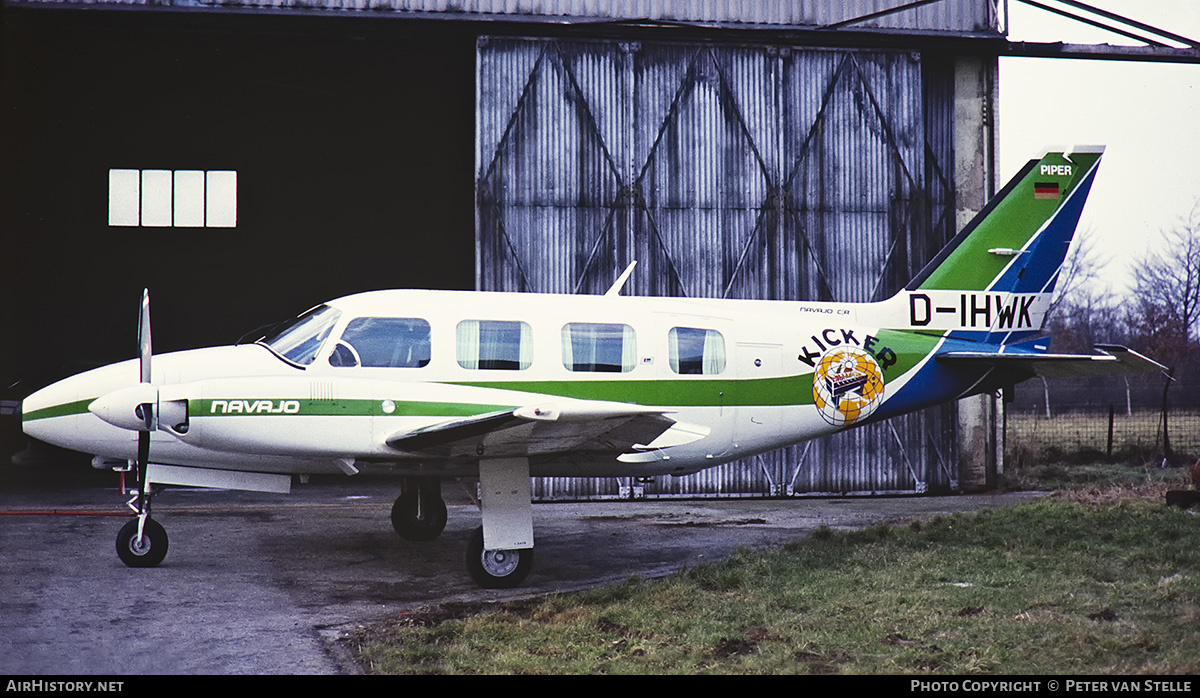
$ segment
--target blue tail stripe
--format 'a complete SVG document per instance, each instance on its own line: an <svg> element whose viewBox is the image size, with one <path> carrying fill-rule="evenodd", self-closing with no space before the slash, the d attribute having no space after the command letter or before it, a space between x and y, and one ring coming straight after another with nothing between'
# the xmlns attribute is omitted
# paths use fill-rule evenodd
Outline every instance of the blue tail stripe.
<svg viewBox="0 0 1200 698"><path fill-rule="evenodd" d="M1022 256L1022 265L1012 265L993 285L991 290L1021 293L1036 293L1053 290L1055 280L1067 253L1078 224L1086 200L1098 168L1094 166L1070 193L1066 200Z"/></svg>

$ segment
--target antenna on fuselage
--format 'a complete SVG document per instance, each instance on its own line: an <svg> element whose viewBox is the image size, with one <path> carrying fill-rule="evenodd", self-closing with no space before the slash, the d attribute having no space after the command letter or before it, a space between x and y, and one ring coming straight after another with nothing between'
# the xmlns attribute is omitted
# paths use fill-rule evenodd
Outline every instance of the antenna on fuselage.
<svg viewBox="0 0 1200 698"><path fill-rule="evenodd" d="M618 296L637 264L636 260L631 263L617 279L611 287L605 292L604 296Z"/></svg>

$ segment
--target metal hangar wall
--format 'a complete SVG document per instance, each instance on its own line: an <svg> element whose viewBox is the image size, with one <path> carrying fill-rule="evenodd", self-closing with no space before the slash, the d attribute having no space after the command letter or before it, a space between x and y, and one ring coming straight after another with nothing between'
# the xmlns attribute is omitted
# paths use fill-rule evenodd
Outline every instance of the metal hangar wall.
<svg viewBox="0 0 1200 698"><path fill-rule="evenodd" d="M625 265L638 261L629 293L663 296L871 301L887 298L911 279L954 233L951 133L950 67L912 52L792 47L482 37L479 43L477 168L478 277L481 289L601 294ZM694 475L643 484L640 494L870 492L906 492L957 489L954 410L939 408ZM569 481L552 486L577 496Z"/></svg>
<svg viewBox="0 0 1200 698"><path fill-rule="evenodd" d="M112 167L167 167L153 141L195 141L180 167L232 167L239 171L239 222L236 231L141 230L130 241L93 217L83 223L64 211L40 216L21 202L5 216L29 259L57 258L54 270L36 261L32 270L11 268L0 321L17 334L32 330L38 311L76 303L100 316L90 329L104 336L116 299L106 291L73 302L73 288L16 309L12 294L48 272L81 273L115 247L128 254L107 270L118 286L161 288L191 318L209 308L230 308L241 332L251 326L239 284L199 283L200 272L240 282L260 323L301 310L302 304L373 287L474 285L483 290L601 293L630 261L640 262L627 292L665 296L871 301L891 295L916 273L980 207L992 188L997 43L1003 41L998 0L617 3L455 3L436 0L90 3L74 19L49 21L49 33L79 38L103 14L100 25L163 49L183 32L183 45L218 58L207 62L174 53L159 69L141 74L147 102L126 84L105 125L125 148L89 145L96 153L82 156L78 148L63 156L87 173L72 175L77 186L96 189L87 206L103 209L98 177ZM986 485L996 469L996 429L986 399L965 407L944 406L682 478L648 481L542 479L534 484L537 498L773 496L818 493L946 492ZM182 119L190 134L163 125L163 95L201 87L218 93L201 106L206 119ZM296 188L307 158L321 160L336 154L339 186ZM40 120L73 101L60 93L44 111L19 112L16 124L53 138L58 132ZM181 347L228 341L203 320L170 336ZM15 68L6 48L6 79L20 96L39 96L34 68ZM84 4L72 2L5 2L33 17ZM63 361L80 341L71 329L52 329ZM9 369L38 359L23 349L6 349L0 358ZM38 162L28 145L7 144L19 167ZM61 227L84 227L73 252L63 252ZM33 185L10 165L5 181L17 182L12 202ZM462 114L474 77L474 139ZM122 357L120 343L93 352L96 363ZM82 41L106 59L114 43ZM60 68L69 81L86 82L79 68ZM285 106L272 106L271 90L286 94Z"/></svg>

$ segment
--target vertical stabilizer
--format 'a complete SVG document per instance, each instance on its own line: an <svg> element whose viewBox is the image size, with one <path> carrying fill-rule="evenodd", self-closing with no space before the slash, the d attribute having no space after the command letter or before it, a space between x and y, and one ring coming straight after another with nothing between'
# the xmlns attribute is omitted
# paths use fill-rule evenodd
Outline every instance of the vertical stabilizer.
<svg viewBox="0 0 1200 698"><path fill-rule="evenodd" d="M899 295L879 305L886 307L885 327L947 332L957 338L1000 343L1020 342L1039 333L1058 275L1067 253L1103 153L1103 147L1080 147L1049 152L1027 163L987 205Z"/></svg>

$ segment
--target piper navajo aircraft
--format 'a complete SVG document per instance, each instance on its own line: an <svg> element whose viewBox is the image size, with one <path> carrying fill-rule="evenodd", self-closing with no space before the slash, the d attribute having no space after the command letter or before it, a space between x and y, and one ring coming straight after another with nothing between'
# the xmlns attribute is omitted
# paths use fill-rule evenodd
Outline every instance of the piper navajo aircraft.
<svg viewBox="0 0 1200 698"><path fill-rule="evenodd" d="M140 318L140 358L79 374L36 392L23 402L23 429L29 436L98 457L95 463L134 470L138 481L132 517L116 539L119 556L128 566L157 566L168 550L167 533L150 515L153 485L179 485L287 492L293 475L390 472L402 478L392 525L407 540L429 540L441 534L448 515L438 484L444 476L478 479L483 522L469 541L466 564L471 577L486 588L518 586L529 572L534 547L530 476L637 476L680 475L977 393L992 392L1030 377L1162 370L1160 365L1122 347L1101 347L1096 355L1052 355L1040 331L1055 283L1102 155L1102 148L1083 147L1034 158L906 288L887 301L863 303L682 299L619 296L631 266L604 296L398 290L367 292L324 303L251 343L151 356L148 294Z"/></svg>

